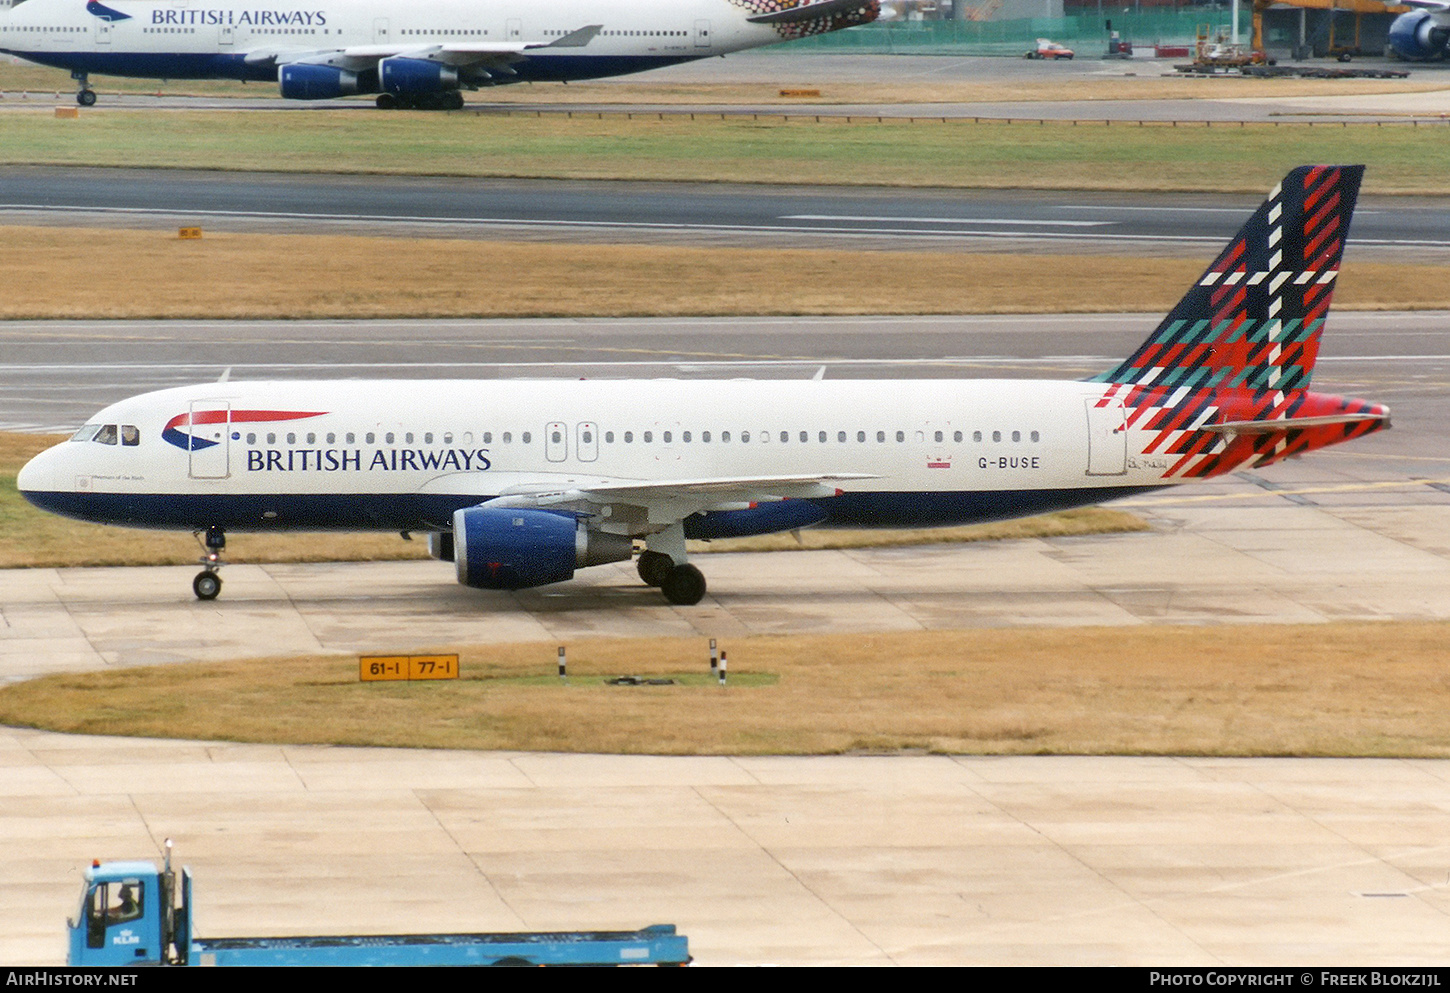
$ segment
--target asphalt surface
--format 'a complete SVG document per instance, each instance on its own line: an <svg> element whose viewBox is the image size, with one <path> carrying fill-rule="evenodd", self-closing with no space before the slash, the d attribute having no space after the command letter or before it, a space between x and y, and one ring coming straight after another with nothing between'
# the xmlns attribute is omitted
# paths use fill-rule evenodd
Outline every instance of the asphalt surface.
<svg viewBox="0 0 1450 993"><path fill-rule="evenodd" d="M845 187L761 186L699 183L647 183L236 173L173 170L13 167L0 172L0 219L16 223L150 225L195 224L216 229L492 238L511 237L584 240L902 248L983 245L1000 249L1207 252L1228 239L1261 201L1262 195L1114 194L1013 191L908 190ZM1450 253L1450 198L1366 198L1355 215L1353 243L1357 250L1416 262Z"/></svg>
<svg viewBox="0 0 1450 993"><path fill-rule="evenodd" d="M72 430L104 404L146 391L214 379L227 371L235 379L385 378L696 378L705 381L737 377L802 379L825 367L827 376L850 378L1076 378L1096 373L1132 351L1158 323L1158 314L862 317L669 318L362 321L61 321L0 323L0 430ZM1406 425L1402 396L1426 405L1427 425L1450 420L1450 402L1443 396L1450 363L1450 314L1439 312L1338 312L1329 319L1315 381L1317 389L1360 391L1395 408L1397 426ZM1373 438L1402 437L1397 430ZM1396 395L1379 396L1381 384Z"/></svg>

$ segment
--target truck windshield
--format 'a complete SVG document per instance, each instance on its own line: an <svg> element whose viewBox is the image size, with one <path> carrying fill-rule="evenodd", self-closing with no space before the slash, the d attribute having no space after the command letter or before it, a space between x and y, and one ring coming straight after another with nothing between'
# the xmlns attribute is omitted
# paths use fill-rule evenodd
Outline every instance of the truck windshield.
<svg viewBox="0 0 1450 993"><path fill-rule="evenodd" d="M143 912L144 886L140 879L125 879L94 884L84 910L87 919L88 943L90 947L104 947L106 929L111 926L140 918Z"/></svg>

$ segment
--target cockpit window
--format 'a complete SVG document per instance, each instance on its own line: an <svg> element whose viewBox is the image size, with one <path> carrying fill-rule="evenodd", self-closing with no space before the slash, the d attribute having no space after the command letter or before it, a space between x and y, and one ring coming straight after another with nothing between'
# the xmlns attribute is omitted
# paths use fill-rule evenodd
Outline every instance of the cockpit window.
<svg viewBox="0 0 1450 993"><path fill-rule="evenodd" d="M84 442L92 440L92 439L101 426L94 424L88 424L83 426L74 434L70 440L74 442Z"/></svg>
<svg viewBox="0 0 1450 993"><path fill-rule="evenodd" d="M115 445L117 442L117 425L109 424L101 427L94 439L97 442L108 445Z"/></svg>
<svg viewBox="0 0 1450 993"><path fill-rule="evenodd" d="M123 446L138 446L140 442L140 433L138 427L133 425L121 425L121 442Z"/></svg>

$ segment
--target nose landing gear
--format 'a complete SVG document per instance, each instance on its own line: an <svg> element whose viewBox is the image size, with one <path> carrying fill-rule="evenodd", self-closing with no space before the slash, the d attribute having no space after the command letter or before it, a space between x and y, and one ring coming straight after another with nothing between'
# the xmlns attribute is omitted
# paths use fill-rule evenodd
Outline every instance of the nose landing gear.
<svg viewBox="0 0 1450 993"><path fill-rule="evenodd" d="M86 107L93 106L96 102L96 93L88 87L88 74L81 72L72 72L72 77L77 83L78 88L76 96L77 103L81 106Z"/></svg>
<svg viewBox="0 0 1450 993"><path fill-rule="evenodd" d="M197 537L203 548L203 555L200 561L204 569L193 578L193 591L198 600L208 601L215 599L221 591L222 581L218 574L219 569L225 564L220 557L226 546L225 535L221 528L211 527L206 530L204 536L198 532Z"/></svg>

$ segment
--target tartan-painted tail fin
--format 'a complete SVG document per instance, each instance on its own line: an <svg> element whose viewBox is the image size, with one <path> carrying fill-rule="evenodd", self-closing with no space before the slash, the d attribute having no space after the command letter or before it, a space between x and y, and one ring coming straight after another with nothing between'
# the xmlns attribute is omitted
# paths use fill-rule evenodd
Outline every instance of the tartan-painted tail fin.
<svg viewBox="0 0 1450 993"><path fill-rule="evenodd" d="M1309 384L1364 166L1303 166L1291 171L1147 340L1130 358L1092 381L1170 388L1277 390L1305 389Z"/></svg>

